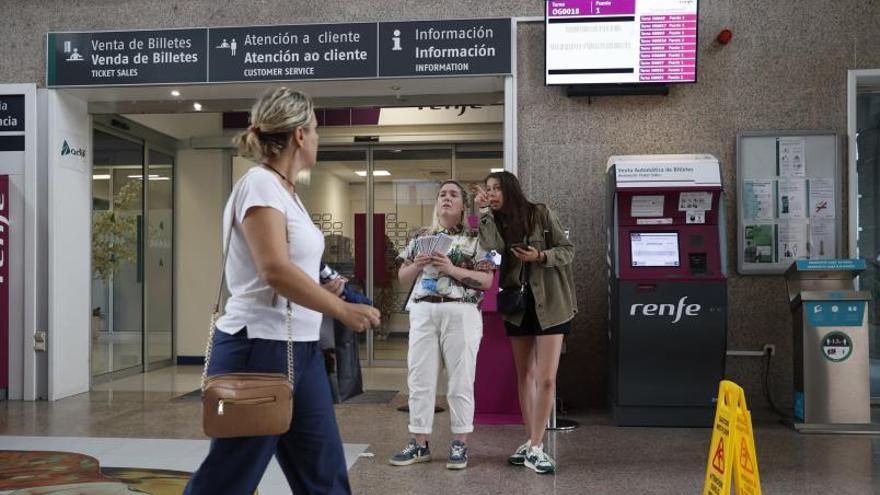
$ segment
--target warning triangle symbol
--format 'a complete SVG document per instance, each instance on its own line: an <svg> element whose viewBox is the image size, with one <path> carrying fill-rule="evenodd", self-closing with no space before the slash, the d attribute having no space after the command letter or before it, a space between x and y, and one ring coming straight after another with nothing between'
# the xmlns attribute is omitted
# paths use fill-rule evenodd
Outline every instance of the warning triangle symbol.
<svg viewBox="0 0 880 495"><path fill-rule="evenodd" d="M741 443L740 462L740 467L746 472L750 474L754 474L754 466L746 444L746 440L744 438Z"/></svg>
<svg viewBox="0 0 880 495"><path fill-rule="evenodd" d="M712 466L719 474L723 475L725 471L724 452L724 438L720 436L718 445L712 459Z"/></svg>

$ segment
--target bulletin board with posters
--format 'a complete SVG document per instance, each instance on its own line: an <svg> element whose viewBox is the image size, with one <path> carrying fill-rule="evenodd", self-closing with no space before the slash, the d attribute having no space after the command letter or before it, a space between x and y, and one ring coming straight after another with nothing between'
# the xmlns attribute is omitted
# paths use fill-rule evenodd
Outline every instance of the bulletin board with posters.
<svg viewBox="0 0 880 495"><path fill-rule="evenodd" d="M801 131L762 131L744 132L737 135L736 161L737 167L737 205L738 215L737 234L738 272L745 275L782 274L797 259L834 259L842 255L842 159L841 136L831 131Z"/></svg>

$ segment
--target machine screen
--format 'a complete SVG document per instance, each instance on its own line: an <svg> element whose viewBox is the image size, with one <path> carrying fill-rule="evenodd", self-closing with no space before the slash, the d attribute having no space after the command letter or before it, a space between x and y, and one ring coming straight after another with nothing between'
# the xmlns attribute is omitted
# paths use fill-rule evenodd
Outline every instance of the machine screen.
<svg viewBox="0 0 880 495"><path fill-rule="evenodd" d="M678 237L678 233L631 233L631 258L633 267L678 267L680 263Z"/></svg>

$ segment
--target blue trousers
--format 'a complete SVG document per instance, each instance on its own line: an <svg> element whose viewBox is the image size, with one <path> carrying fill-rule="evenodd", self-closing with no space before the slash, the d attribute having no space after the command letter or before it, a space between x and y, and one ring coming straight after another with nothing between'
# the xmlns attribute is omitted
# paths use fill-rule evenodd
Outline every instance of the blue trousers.
<svg viewBox="0 0 880 495"><path fill-rule="evenodd" d="M291 429L283 435L216 439L212 439L208 455L187 485L184 494L227 495L251 495L257 487L273 455L275 455L294 494L351 494L341 439L335 417L324 359L318 342L294 342L294 410ZM208 371L209 375L232 372L287 372L287 342L248 338L245 328L232 336L218 330L214 332L213 351Z"/></svg>

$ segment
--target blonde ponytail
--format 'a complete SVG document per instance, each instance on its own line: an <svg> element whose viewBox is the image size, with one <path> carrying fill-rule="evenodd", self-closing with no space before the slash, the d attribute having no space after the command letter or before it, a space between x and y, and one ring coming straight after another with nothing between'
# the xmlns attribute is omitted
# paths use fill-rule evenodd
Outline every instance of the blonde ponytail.
<svg viewBox="0 0 880 495"><path fill-rule="evenodd" d="M302 92L292 90L282 87L265 93L251 108L250 119L251 125L247 130L236 135L233 141L242 155L255 161L262 161L277 158L290 143L291 133L297 129L307 125L311 119L314 111L314 105L310 97Z"/></svg>

